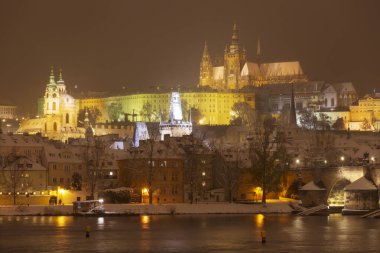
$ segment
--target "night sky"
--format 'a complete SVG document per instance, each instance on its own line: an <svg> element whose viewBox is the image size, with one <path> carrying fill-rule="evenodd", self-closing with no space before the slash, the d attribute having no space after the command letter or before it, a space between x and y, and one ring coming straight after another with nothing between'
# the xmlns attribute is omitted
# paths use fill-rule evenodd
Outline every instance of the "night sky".
<svg viewBox="0 0 380 253"><path fill-rule="evenodd" d="M37 98L42 96L48 77L51 65L63 68L65 81L70 91L77 84L80 90L87 90L119 92L124 85L128 91L148 90L157 85L174 87L179 84L184 87L194 87L198 81L200 61L205 39L213 56L223 53L224 45L230 41L234 21L238 24L241 45L246 47L249 59L254 60L257 37L261 39L262 60L267 62L297 60L301 61L304 71L311 80L340 81L353 81L360 95L370 92L377 87L380 92L380 1L267 1L220 1L105 1L90 0L86 1L30 1L0 0L0 101L13 103L20 106L23 111L33 112L36 107Z"/></svg>

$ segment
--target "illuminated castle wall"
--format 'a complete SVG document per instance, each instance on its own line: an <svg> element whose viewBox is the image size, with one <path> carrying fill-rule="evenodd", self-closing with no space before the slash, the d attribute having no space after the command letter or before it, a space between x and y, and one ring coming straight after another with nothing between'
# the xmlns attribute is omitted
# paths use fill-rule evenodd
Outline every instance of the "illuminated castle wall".
<svg viewBox="0 0 380 253"><path fill-rule="evenodd" d="M224 92L210 91L208 92L199 91L195 92L181 92L182 107L187 107L187 111L191 108L197 108L203 117L196 123L203 125L226 125L230 124L231 117L231 110L233 105L238 102L246 102L253 108L255 108L255 94L251 92ZM132 94L128 95L103 98L87 98L79 100L79 109L90 108L99 108L101 115L98 120L100 122L110 121L107 109L112 103L121 104L123 113L130 115L128 120L132 120L132 114L136 114L135 121L148 121L142 113L144 105L149 104L151 105L153 116L150 121L159 122L159 114L168 115L168 109L170 106L171 92L166 92L164 93L154 93ZM186 120L188 115L184 115Z"/></svg>

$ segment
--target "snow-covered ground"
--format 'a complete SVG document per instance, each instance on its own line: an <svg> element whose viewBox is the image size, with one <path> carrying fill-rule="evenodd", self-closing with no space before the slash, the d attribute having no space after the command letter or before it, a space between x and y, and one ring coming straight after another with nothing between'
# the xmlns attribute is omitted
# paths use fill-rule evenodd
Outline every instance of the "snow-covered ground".
<svg viewBox="0 0 380 253"><path fill-rule="evenodd" d="M152 205L144 204L104 204L107 213L122 214L243 214L266 213L290 213L292 210L287 201L273 200L269 200L266 206L259 204L241 204L219 203L212 203L190 204L185 203L177 204L156 204ZM72 215L72 205L65 205L63 206L24 206L20 207L16 206L0 206L0 215Z"/></svg>

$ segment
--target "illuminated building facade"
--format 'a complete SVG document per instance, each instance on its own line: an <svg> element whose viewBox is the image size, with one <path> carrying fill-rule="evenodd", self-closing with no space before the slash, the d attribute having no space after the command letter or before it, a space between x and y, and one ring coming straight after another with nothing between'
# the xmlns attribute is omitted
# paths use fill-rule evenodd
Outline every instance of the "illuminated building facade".
<svg viewBox="0 0 380 253"><path fill-rule="evenodd" d="M374 131L380 131L380 93L374 93L372 94L367 94L362 98L358 100L358 102L350 106L350 119L349 126L351 130Z"/></svg>
<svg viewBox="0 0 380 253"><path fill-rule="evenodd" d="M299 62L297 61L287 62L261 63L260 60L261 50L260 41L258 41L257 48L257 57L256 62L250 62L247 58L246 50L239 45L238 33L236 23L233 28L232 40L230 44L226 46L224 51L223 64L217 61L213 61L208 50L207 42L205 45L200 65L199 86L207 86L213 89L222 90L229 90L240 89L246 86L259 86L271 84L302 82L307 82L307 78L303 71Z"/></svg>
<svg viewBox="0 0 380 253"><path fill-rule="evenodd" d="M98 108L101 114L97 120L99 122L105 122L110 121L109 113L107 109L113 104L120 104L121 108L119 120L125 119L132 121L146 121L159 122L159 114L168 115L168 108L170 108L171 92L166 92L162 93L154 93L132 94L120 96L101 98L84 98L79 100L79 109L91 108L90 109ZM247 102L253 108L255 108L255 94L252 92L228 92L206 91L185 91L181 93L182 110L184 112L184 119L187 120L190 108L198 109L202 117L197 123L201 125L226 125L230 124L231 117L231 110L233 105L238 102ZM147 118L143 109L149 103L151 110L150 112L151 118Z"/></svg>
<svg viewBox="0 0 380 253"><path fill-rule="evenodd" d="M17 108L16 106L8 105L1 105L0 103L0 119L16 119L17 117Z"/></svg>

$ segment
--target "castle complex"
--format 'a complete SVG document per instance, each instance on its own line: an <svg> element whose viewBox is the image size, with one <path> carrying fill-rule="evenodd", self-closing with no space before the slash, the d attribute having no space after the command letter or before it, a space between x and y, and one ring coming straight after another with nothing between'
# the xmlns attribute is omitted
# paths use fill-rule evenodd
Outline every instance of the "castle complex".
<svg viewBox="0 0 380 253"><path fill-rule="evenodd" d="M255 62L249 60L245 49L240 46L236 23L233 28L232 41L224 50L223 63L219 62L211 57L206 43L200 63L200 71L198 87L188 91L181 91L181 120L190 124L209 125L229 125L234 116L233 107L236 103L245 102L253 109L267 111L277 116L290 109L290 90L293 85L295 105L297 112L310 111L327 114L331 119L333 124L338 118L343 118L345 128L353 130L378 130L380 126L380 119L378 107L379 94L368 95L357 103L353 104L358 99L356 91L352 83L331 83L315 81L309 81L298 61L266 63L260 62L261 46L258 40ZM172 94L180 94L159 90L149 93L131 93L117 96L93 95L75 98L67 93L61 71L57 81L52 69L43 97L38 100L39 111L39 117L35 119L29 119L22 122L18 132L39 133L50 138L60 140L83 137L86 133L83 123L84 119L78 117L88 111L90 115L96 122L93 126L96 134L116 133L124 137L131 137L134 130L131 124L124 126L122 122L171 122L172 119L164 118L169 115L168 108L172 108ZM192 119L188 118L189 112L194 110L198 114Z"/></svg>

